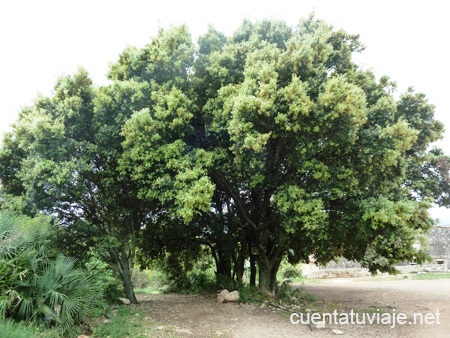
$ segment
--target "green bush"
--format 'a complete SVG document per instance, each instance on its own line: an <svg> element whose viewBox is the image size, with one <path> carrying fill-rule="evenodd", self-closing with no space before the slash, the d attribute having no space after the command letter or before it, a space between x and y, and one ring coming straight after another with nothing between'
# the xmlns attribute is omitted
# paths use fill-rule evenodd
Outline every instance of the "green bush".
<svg viewBox="0 0 450 338"><path fill-rule="evenodd" d="M149 281L150 275L149 277L149 272L145 270L134 269L132 273L132 283L135 288L137 288L141 289L145 288L149 285Z"/></svg>
<svg viewBox="0 0 450 338"><path fill-rule="evenodd" d="M314 302L317 298L311 294L305 293L303 289L298 287L293 287L288 283L283 283L280 287L278 291L277 296L278 300L282 303L286 303L292 305L304 305L308 303Z"/></svg>
<svg viewBox="0 0 450 338"><path fill-rule="evenodd" d="M0 331L2 337L15 338L36 338L40 337L40 336L36 329L23 323L17 323L10 320L0 320Z"/></svg>
<svg viewBox="0 0 450 338"><path fill-rule="evenodd" d="M0 269L6 278L2 278L0 293L0 319L11 319L32 322L38 327L55 328L60 335L73 335L79 332L79 325L86 321L92 314L98 302L99 293L93 276L77 266L77 260L61 255L53 256L51 241L47 238L45 229L50 227L48 223L41 222L38 230L35 226L36 220L22 217L0 214Z"/></svg>
<svg viewBox="0 0 450 338"><path fill-rule="evenodd" d="M137 283L137 287L134 283L136 293L151 294L163 293L168 292L169 286L168 278L166 274L162 271L158 270L146 270L141 272L146 274L147 278L147 282L140 284L145 286L139 288L139 280Z"/></svg>
<svg viewBox="0 0 450 338"><path fill-rule="evenodd" d="M155 290L164 291L167 287L168 284L167 275L163 272L159 270L153 270L149 271L149 276L148 287L149 287Z"/></svg>
<svg viewBox="0 0 450 338"><path fill-rule="evenodd" d="M299 269L293 266L290 266L286 268L285 269L282 273L283 280L284 279L290 279L290 280L294 279L298 279L302 277L302 271Z"/></svg>
<svg viewBox="0 0 450 338"><path fill-rule="evenodd" d="M302 271L300 267L289 263L285 260L283 260L280 266L279 273L278 271L278 276L281 276L282 281L283 280L287 279L290 280L298 280L302 278Z"/></svg>
<svg viewBox="0 0 450 338"><path fill-rule="evenodd" d="M266 293L262 292L256 287L254 286L244 285L238 288L239 294L239 298L240 302L248 303L249 302L257 302L266 301L270 299L270 296Z"/></svg>
<svg viewBox="0 0 450 338"><path fill-rule="evenodd" d="M212 259L205 255L199 256L194 260L191 258L188 260L176 255L169 254L169 255L157 263L158 268L166 275L167 287L165 291L169 292L186 293L199 293L216 291L218 287L214 271Z"/></svg>
<svg viewBox="0 0 450 338"><path fill-rule="evenodd" d="M115 270L107 263L100 259L100 257L94 252L92 250L89 254L89 260L84 264L87 270L94 278L95 287L99 292L99 298L104 301L103 308L106 308L108 303L112 303L116 302L118 298L122 296L122 286L121 281Z"/></svg>

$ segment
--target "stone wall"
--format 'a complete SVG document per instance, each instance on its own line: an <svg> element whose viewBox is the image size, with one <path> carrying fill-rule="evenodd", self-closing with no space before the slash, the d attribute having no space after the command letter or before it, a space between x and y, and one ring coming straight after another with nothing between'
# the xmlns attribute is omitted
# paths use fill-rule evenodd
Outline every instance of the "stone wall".
<svg viewBox="0 0 450 338"><path fill-rule="evenodd" d="M440 263L437 265L444 265L448 269L450 269L450 226L434 226L430 231L428 236L429 242L429 254L435 259L435 263Z"/></svg>
<svg viewBox="0 0 450 338"><path fill-rule="evenodd" d="M310 277L311 278L317 279L330 278L347 278L362 277L366 277L371 275L369 271L367 269L363 268L346 268L342 269L323 269L315 271Z"/></svg>
<svg viewBox="0 0 450 338"><path fill-rule="evenodd" d="M415 264L407 264L397 265L396 268L402 273L434 271L446 271L450 270L450 226L436 226L431 229L428 235L429 243L429 254L435 260L430 264L419 265ZM311 264L302 264L302 272L304 277L311 278L346 278L366 276L370 275L367 269L362 268L358 262L352 261L342 258L336 261L332 261L324 266L317 266L313 257L310 257Z"/></svg>

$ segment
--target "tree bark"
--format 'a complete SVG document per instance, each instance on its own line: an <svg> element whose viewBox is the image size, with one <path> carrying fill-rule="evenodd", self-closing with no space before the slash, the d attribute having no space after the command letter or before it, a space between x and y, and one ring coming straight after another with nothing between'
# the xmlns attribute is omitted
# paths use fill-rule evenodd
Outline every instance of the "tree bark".
<svg viewBox="0 0 450 338"><path fill-rule="evenodd" d="M234 263L234 276L236 279L237 284L240 285L243 283L243 277L245 269L244 264L245 264L246 252L246 247L245 243L241 243L240 246L238 255Z"/></svg>
<svg viewBox="0 0 450 338"><path fill-rule="evenodd" d="M257 274L256 265L256 261L254 255L250 255L250 286L252 286L256 287L256 272Z"/></svg>
<svg viewBox="0 0 450 338"><path fill-rule="evenodd" d="M277 277L277 273L281 262L281 258L277 256L273 257L268 257L265 255L261 255L258 257L259 279L259 290L267 293L271 295L275 295L278 289Z"/></svg>
<svg viewBox="0 0 450 338"><path fill-rule="evenodd" d="M254 254L252 252L252 242L250 238L248 241L248 249L250 261L250 280L249 282L250 286L256 287L256 262Z"/></svg>
<svg viewBox="0 0 450 338"><path fill-rule="evenodd" d="M129 299L132 304L137 304L138 302L134 291L134 287L132 283L132 270L129 263L128 256L124 253L119 252L115 251L110 251L112 257L115 264L116 264L117 268L122 280L122 283L126 297Z"/></svg>

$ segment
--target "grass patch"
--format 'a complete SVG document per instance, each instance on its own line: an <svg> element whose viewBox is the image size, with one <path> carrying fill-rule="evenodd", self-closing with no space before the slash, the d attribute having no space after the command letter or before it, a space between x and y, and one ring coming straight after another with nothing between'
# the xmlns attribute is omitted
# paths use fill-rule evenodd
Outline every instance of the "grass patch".
<svg viewBox="0 0 450 338"><path fill-rule="evenodd" d="M147 327L142 325L142 321L144 320L142 313L137 310L134 306L120 306L108 316L111 318L102 318L100 322L94 326L94 328L91 337L134 337L139 338L148 336L145 329Z"/></svg>
<svg viewBox="0 0 450 338"><path fill-rule="evenodd" d="M413 280L426 280L445 279L450 279L450 273L445 273L435 272L437 273L428 272L428 273L421 274L423 273L410 275Z"/></svg>
<svg viewBox="0 0 450 338"><path fill-rule="evenodd" d="M238 289L240 297L240 302L249 303L267 303L275 305L279 305L285 307L289 307L293 306L300 307L306 307L316 303L317 299L314 295L307 293L300 287L294 287L287 283L281 285L276 295L272 296L266 293L260 291L255 287L247 286L242 286Z"/></svg>
<svg viewBox="0 0 450 338"><path fill-rule="evenodd" d="M150 286L148 286L144 288L136 288L134 289L136 294L159 294L163 293L163 292L162 288L158 287Z"/></svg>

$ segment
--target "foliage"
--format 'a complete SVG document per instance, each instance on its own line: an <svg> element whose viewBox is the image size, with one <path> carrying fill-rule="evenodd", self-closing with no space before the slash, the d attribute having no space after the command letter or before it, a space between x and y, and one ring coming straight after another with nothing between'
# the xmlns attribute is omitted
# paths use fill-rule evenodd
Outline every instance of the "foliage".
<svg viewBox="0 0 450 338"><path fill-rule="evenodd" d="M98 298L104 301L103 307L106 308L108 303L112 303L116 302L118 298L122 295L122 287L120 282L120 278L117 276L117 272L108 264L100 259L95 252L91 251L89 256L89 260L85 264L86 270L92 275L95 283L95 288L98 292Z"/></svg>
<svg viewBox="0 0 450 338"><path fill-rule="evenodd" d="M283 283L281 286L279 291L277 295L277 299L282 303L290 305L304 305L313 302L317 300L315 296L311 294L306 293L302 288L297 286L293 286L288 283Z"/></svg>
<svg viewBox="0 0 450 338"><path fill-rule="evenodd" d="M0 320L0 331L3 337L18 338L35 338L40 337L39 333L34 328L23 323L17 323L10 320Z"/></svg>
<svg viewBox="0 0 450 338"><path fill-rule="evenodd" d="M117 164L121 151L121 140L120 131L124 122L136 107L128 102L129 95L139 97L142 88L131 83L103 87L97 92L85 70L80 69L76 74L59 78L52 97L38 97L32 106L23 108L11 133L4 137L0 155L0 177L2 184L3 200L8 208L31 214L50 214L58 217L60 227L58 236L67 254L82 258L94 246L103 260L114 265L121 277L127 296L132 302L136 302L131 282L131 270L133 265L138 235L142 221L146 217L147 203L137 198L137 190L133 182L120 179Z"/></svg>
<svg viewBox="0 0 450 338"><path fill-rule="evenodd" d="M136 285L136 293L141 294L155 294L167 292L169 284L168 278L166 274L162 271L158 270L152 270L148 272L147 276L148 278L145 287L139 289L139 285Z"/></svg>
<svg viewBox="0 0 450 338"><path fill-rule="evenodd" d="M360 69L352 60L352 54L364 50L357 36L334 30L330 25L311 16L292 28L279 21L244 22L232 36L227 37L212 29L199 39L199 48L193 59L183 54L182 64L190 64L188 76L160 83L160 77L149 76L144 64L159 54L149 47L133 52L148 58L122 58L115 69L123 69L133 59L133 67L121 72L117 80L147 83L154 88L151 104L134 113L123 126L124 152L119 162L123 173L140 187L140 198L159 201L164 207L165 214L153 214L152 232L159 232L159 223L167 234L193 231L192 238L203 240L231 260L239 271L243 248L252 248L258 265L260 289L274 291L278 285L276 277L282 258L287 256L290 263L307 261L312 253L318 262L323 263L340 256L360 261L372 271L391 271L394 263L414 257L423 262L426 255L413 247L416 238L428 230L433 223L426 210L434 200L444 203L449 193L445 180L448 175L445 165L447 158L437 151L427 152L429 145L441 137L444 126L433 117L434 108L422 94L409 90L396 100L394 94L395 84L386 77L377 80L372 72ZM173 40L173 51L185 50L189 37L184 27L159 34L155 41ZM233 250L223 250L219 245L231 242ZM234 225L230 231L215 224ZM161 252L171 249L164 243ZM217 272L222 261L216 258Z"/></svg>
<svg viewBox="0 0 450 338"><path fill-rule="evenodd" d="M52 256L51 248L47 246L45 230L49 229L48 223L39 222L22 217L0 214L0 235L1 241L0 260L2 268L2 276L7 278L1 278L0 313L2 319L7 318L32 322L37 326L54 327L61 335L72 335L78 331L78 325L86 321L92 315L97 303L98 291L95 287L93 276L76 266L76 260L62 255ZM35 229L36 224L40 225L42 229Z"/></svg>
<svg viewBox="0 0 450 338"><path fill-rule="evenodd" d="M280 287L275 297L265 292L261 292L258 288L252 286L246 285L239 287L238 289L240 297L240 302L249 303L256 303L267 302L271 304L279 304L285 306L297 306L304 305L312 303L316 301L316 297L314 295L306 293L302 288L297 286L293 286L288 282L283 282Z"/></svg>
<svg viewBox="0 0 450 338"><path fill-rule="evenodd" d="M127 306L120 306L112 317L105 323L95 325L91 337L146 337L142 329L142 314L133 307Z"/></svg>
<svg viewBox="0 0 450 338"><path fill-rule="evenodd" d="M190 294L193 293L214 292L221 287L223 288L229 285L218 285L214 271L212 267L212 263L210 258L204 256L196 261L189 260L184 262L170 255L165 259L160 262L162 271L166 274L167 286L164 291Z"/></svg>
<svg viewBox="0 0 450 338"><path fill-rule="evenodd" d="M259 291L257 287L253 286L245 285L243 285L238 288L239 294L239 301L245 303L251 303L257 301L257 302L262 301L267 301L271 299L267 293L263 293Z"/></svg>
<svg viewBox="0 0 450 338"><path fill-rule="evenodd" d="M291 281L298 280L302 278L302 270L300 266L298 266L290 264L285 260L283 260L280 266L279 272L279 276L280 274L282 280L287 280Z"/></svg>
<svg viewBox="0 0 450 338"><path fill-rule="evenodd" d="M144 288L148 286L150 277L148 271L136 269L134 269L132 274L132 278L133 286L136 288Z"/></svg>
<svg viewBox="0 0 450 338"><path fill-rule="evenodd" d="M127 48L109 70L110 85L94 88L85 70L59 79L52 97L39 97L31 107L24 108L12 132L4 138L0 156L1 201L11 209L22 208L24 212L57 214L61 225L60 237L70 251L83 255L94 246L104 261L113 264L120 274L127 297L136 302L131 277L138 246L140 263L147 266L152 259L166 259L169 277L179 289L191 289L191 281L210 283L201 269L198 274L191 269L205 247L214 260L217 281L242 282L245 260L250 259L253 282L257 263L260 289L272 293L277 289L277 274L284 257L292 264L308 260L311 255L322 265L337 257L360 261L372 271L392 271L393 264L414 258L420 263L427 255L413 245L433 224L427 210L434 202L445 207L450 202L449 159L440 149L430 149L430 145L442 136L443 125L434 118L434 108L423 95L411 89L397 96L395 85L387 76L377 79L372 71L362 70L351 58L365 48L357 37L310 16L294 27L277 20L246 21L229 37L211 28L194 44L186 26L161 31L143 48Z"/></svg>

